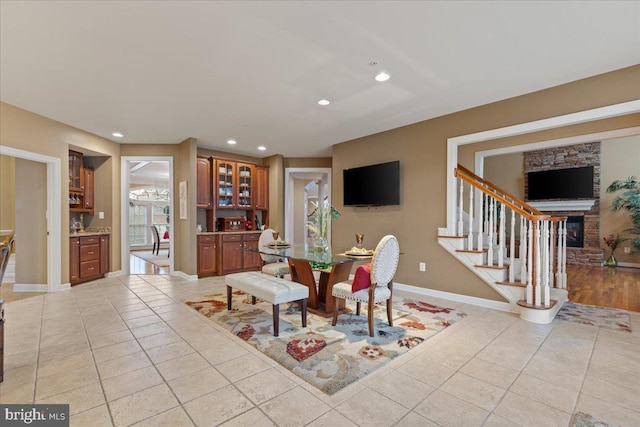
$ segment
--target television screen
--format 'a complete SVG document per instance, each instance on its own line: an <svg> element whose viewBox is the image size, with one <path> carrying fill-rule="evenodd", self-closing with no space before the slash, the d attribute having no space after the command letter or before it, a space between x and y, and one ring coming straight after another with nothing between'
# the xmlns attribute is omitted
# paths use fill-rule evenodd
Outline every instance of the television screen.
<svg viewBox="0 0 640 427"><path fill-rule="evenodd" d="M533 172L527 173L528 183L528 200L570 199L593 198L593 182L594 170L592 166L576 168L549 170Z"/></svg>
<svg viewBox="0 0 640 427"><path fill-rule="evenodd" d="M343 184L344 206L363 206L400 205L400 172L399 161L391 162L343 170Z"/></svg>

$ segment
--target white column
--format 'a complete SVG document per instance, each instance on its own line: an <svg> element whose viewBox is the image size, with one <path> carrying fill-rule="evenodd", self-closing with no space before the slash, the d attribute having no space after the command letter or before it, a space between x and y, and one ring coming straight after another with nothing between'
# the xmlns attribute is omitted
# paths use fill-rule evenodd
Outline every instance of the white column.
<svg viewBox="0 0 640 427"><path fill-rule="evenodd" d="M520 274L521 278L520 280L522 284L527 284L527 264L528 266L527 257L527 241L528 237L527 230L527 219L521 215L520 241L520 245L519 256L521 263L520 270Z"/></svg>
<svg viewBox="0 0 640 427"><path fill-rule="evenodd" d="M538 306L541 305L541 239L541 221L536 219L535 224L535 242L534 246L535 250L535 274L534 297L534 305Z"/></svg>
<svg viewBox="0 0 640 427"><path fill-rule="evenodd" d="M556 277L554 275L555 249L556 235L557 237L556 230L556 221L550 221L550 247L549 245L550 251L549 255L550 265L550 287L557 287Z"/></svg>
<svg viewBox="0 0 640 427"><path fill-rule="evenodd" d="M492 198L490 198L489 207L489 213L488 242L489 244L487 256L487 266L493 266L493 247L494 225L494 214L495 200Z"/></svg>
<svg viewBox="0 0 640 427"><path fill-rule="evenodd" d="M469 196L468 221L468 241L467 248L473 251L474 245L473 231L474 227L473 225L474 203L474 190L473 186L470 186Z"/></svg>
<svg viewBox="0 0 640 427"><path fill-rule="evenodd" d="M528 231L527 233L528 237L528 241L527 248L528 246L527 265L527 276L526 299L527 304L533 304L533 271L532 267L533 263L533 222L530 220L528 220Z"/></svg>
<svg viewBox="0 0 640 427"><path fill-rule="evenodd" d="M515 212L512 208L511 213L511 217L510 238L510 249L509 254L510 258L509 275L509 280L510 284L515 282Z"/></svg>
<svg viewBox="0 0 640 427"><path fill-rule="evenodd" d="M551 260L550 255L550 220L546 220L542 223L544 224L543 232L544 230L543 245L543 275L542 298L543 303L546 307L550 305L550 289L549 285Z"/></svg>
<svg viewBox="0 0 640 427"><path fill-rule="evenodd" d="M506 229L505 221L506 223L505 205L500 203L500 214L499 229L498 231L499 235L498 258L498 267L504 267L505 249L505 227Z"/></svg>
<svg viewBox="0 0 640 427"><path fill-rule="evenodd" d="M464 235L463 226L463 207L464 205L463 202L464 182L461 178L460 180L459 195L458 218L458 236L462 236Z"/></svg>
<svg viewBox="0 0 640 427"><path fill-rule="evenodd" d="M477 220L478 224L477 248L477 250L483 250L483 236L485 228L484 213L484 202L485 198L483 192L479 192L479 215Z"/></svg>

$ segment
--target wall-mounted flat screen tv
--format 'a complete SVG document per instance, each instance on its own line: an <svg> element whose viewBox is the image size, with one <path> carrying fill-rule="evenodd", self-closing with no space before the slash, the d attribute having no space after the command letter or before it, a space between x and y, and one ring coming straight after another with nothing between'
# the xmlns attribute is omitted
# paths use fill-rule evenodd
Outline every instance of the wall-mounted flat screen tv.
<svg viewBox="0 0 640 427"><path fill-rule="evenodd" d="M594 197L594 191L593 187L594 177L594 169L592 165L585 167L550 170L531 172L527 173L528 185L528 200L572 199L585 199Z"/></svg>
<svg viewBox="0 0 640 427"><path fill-rule="evenodd" d="M344 198L343 202L344 206L367 206L400 205L400 165L399 161L390 162L348 169L343 170L343 194Z"/></svg>

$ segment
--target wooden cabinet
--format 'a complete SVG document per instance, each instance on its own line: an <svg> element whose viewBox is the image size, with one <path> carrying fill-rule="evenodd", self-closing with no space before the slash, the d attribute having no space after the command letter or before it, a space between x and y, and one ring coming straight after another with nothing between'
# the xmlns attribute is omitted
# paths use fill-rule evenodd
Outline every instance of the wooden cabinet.
<svg viewBox="0 0 640 427"><path fill-rule="evenodd" d="M213 207L212 200L212 176L211 172L212 166L212 159L208 157L197 156L197 208L211 209Z"/></svg>
<svg viewBox="0 0 640 427"><path fill-rule="evenodd" d="M268 210L269 192L269 168L266 166L260 166L256 165L255 168L254 189L255 209L260 210Z"/></svg>
<svg viewBox="0 0 640 427"><path fill-rule="evenodd" d="M94 214L95 202L94 187L95 189L95 177L93 169L85 167L84 162L84 158L82 153L70 150L69 153L69 175L68 179L69 187L69 208L70 212L76 212Z"/></svg>
<svg viewBox="0 0 640 427"><path fill-rule="evenodd" d="M220 234L220 245L221 249L219 274L223 275L233 272L252 270L259 270L261 265L261 259L258 253L246 251L245 248L257 248L259 236L259 233L242 233L238 234Z"/></svg>
<svg viewBox="0 0 640 427"><path fill-rule="evenodd" d="M83 188L83 205L86 210L88 210L87 214L88 213L92 215L94 214L94 188L95 182L94 177L95 177L93 169L85 168L83 170L84 181Z"/></svg>
<svg viewBox="0 0 640 427"><path fill-rule="evenodd" d="M109 272L110 259L110 255L109 251L110 247L110 235L100 235L100 274L104 275Z"/></svg>
<svg viewBox="0 0 640 427"><path fill-rule="evenodd" d="M79 237L71 237L69 246L70 252L70 270L69 274L70 278L70 283L74 283L80 281L80 241Z"/></svg>
<svg viewBox="0 0 640 427"><path fill-rule="evenodd" d="M240 209L253 209L253 192L254 188L253 183L254 165L243 163L237 163L236 167L237 173L237 187L236 191L237 197L237 207Z"/></svg>
<svg viewBox="0 0 640 427"><path fill-rule="evenodd" d="M68 185L69 183L69 191L81 192L83 185L83 177L82 172L84 167L83 160L83 154L79 152L69 150L69 169L68 173L69 177Z"/></svg>
<svg viewBox="0 0 640 427"><path fill-rule="evenodd" d="M199 277L214 275L217 270L217 240L215 235L200 235L198 238L197 273Z"/></svg>
<svg viewBox="0 0 640 427"><path fill-rule="evenodd" d="M215 164L216 190L216 209L236 209L236 205L237 201L235 196L237 187L236 180L236 164L237 163L225 160L216 160Z"/></svg>
<svg viewBox="0 0 640 427"><path fill-rule="evenodd" d="M70 281L71 285L96 279L105 276L109 268L109 235L93 235L91 236L74 236L70 238Z"/></svg>

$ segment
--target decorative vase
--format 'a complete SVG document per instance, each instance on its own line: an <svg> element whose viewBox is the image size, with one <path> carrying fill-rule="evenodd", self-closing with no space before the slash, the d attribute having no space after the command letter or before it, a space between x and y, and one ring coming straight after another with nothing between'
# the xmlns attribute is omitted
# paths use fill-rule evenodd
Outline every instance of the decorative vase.
<svg viewBox="0 0 640 427"><path fill-rule="evenodd" d="M327 250L328 246L326 238L320 237L316 237L314 240L314 251L319 252L323 252Z"/></svg>
<svg viewBox="0 0 640 427"><path fill-rule="evenodd" d="M618 263L612 252L609 258L605 261L605 266L608 267L613 268L617 267Z"/></svg>

